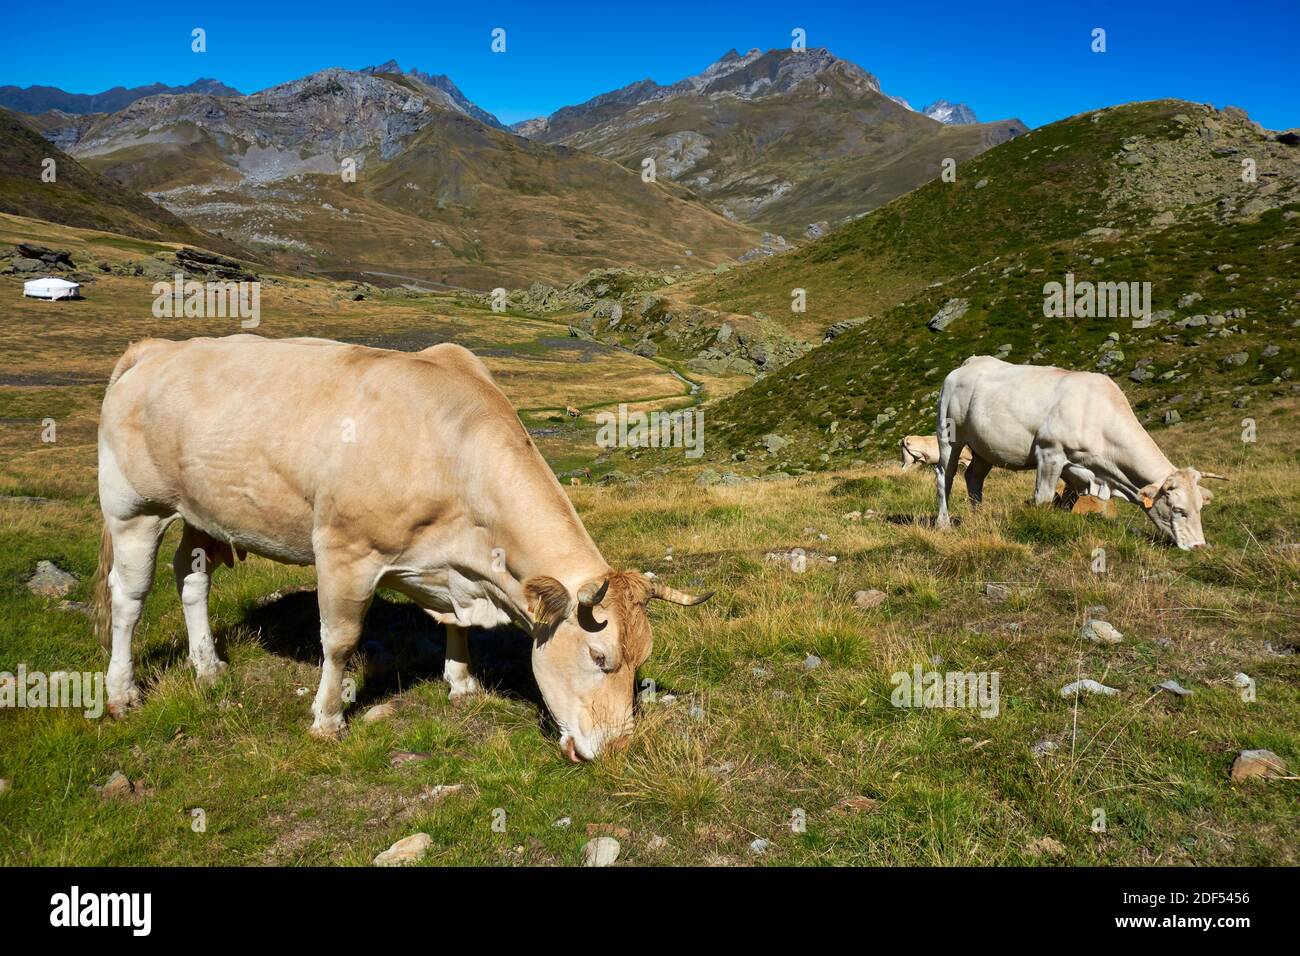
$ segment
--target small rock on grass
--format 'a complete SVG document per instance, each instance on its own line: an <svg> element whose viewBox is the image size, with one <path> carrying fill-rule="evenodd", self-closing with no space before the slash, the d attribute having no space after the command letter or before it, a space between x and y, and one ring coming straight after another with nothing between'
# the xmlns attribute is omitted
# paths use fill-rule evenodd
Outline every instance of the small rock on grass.
<svg viewBox="0 0 1300 956"><path fill-rule="evenodd" d="M1113 696L1121 693L1118 689L1109 687L1091 679L1085 679L1068 684L1060 690L1061 697L1069 697L1076 696L1082 693L1097 694L1108 696Z"/></svg>
<svg viewBox="0 0 1300 956"><path fill-rule="evenodd" d="M1184 697L1192 695L1193 691L1186 688L1174 680L1170 679L1155 685L1155 689L1165 690L1180 697Z"/></svg>
<svg viewBox="0 0 1300 956"><path fill-rule="evenodd" d="M394 703L386 702L370 707L362 717L363 723L373 723L394 717L398 711Z"/></svg>
<svg viewBox="0 0 1300 956"><path fill-rule="evenodd" d="M102 799L129 802L137 802L152 794L152 789L142 783L134 783L124 774L120 771L114 771L104 785L92 788L98 791Z"/></svg>
<svg viewBox="0 0 1300 956"><path fill-rule="evenodd" d="M1123 634L1107 621L1096 619L1089 619L1082 627L1080 633L1083 637L1095 643L1118 644L1123 641Z"/></svg>
<svg viewBox="0 0 1300 956"><path fill-rule="evenodd" d="M1266 779L1286 775L1285 763L1274 753L1266 749L1242 750L1232 764L1230 772L1231 779L1238 782L1253 779Z"/></svg>
<svg viewBox="0 0 1300 956"><path fill-rule="evenodd" d="M562 829L566 829L572 825L572 821L571 817L565 816L555 821L552 825L553 828Z"/></svg>
<svg viewBox="0 0 1300 956"><path fill-rule="evenodd" d="M822 662L821 658L810 653L805 659L803 663L806 670L812 670L818 667Z"/></svg>
<svg viewBox="0 0 1300 956"><path fill-rule="evenodd" d="M1010 586L996 583L987 583L985 586L985 595L987 599L993 603L1005 603L1011 596L1012 592Z"/></svg>
<svg viewBox="0 0 1300 956"><path fill-rule="evenodd" d="M582 847L583 865L589 867L608 867L615 863L621 851L621 846L617 840L608 836L600 836L589 841Z"/></svg>
<svg viewBox="0 0 1300 956"><path fill-rule="evenodd" d="M1055 753L1059 750L1059 744L1053 740L1047 739L1043 739L1036 742L1031 748L1031 754L1036 755L1047 755Z"/></svg>
<svg viewBox="0 0 1300 956"><path fill-rule="evenodd" d="M588 823L586 826L587 835L592 837L602 835L612 836L622 838L628 838L632 835L629 829L611 824L603 823Z"/></svg>
<svg viewBox="0 0 1300 956"><path fill-rule="evenodd" d="M433 843L431 836L426 833L420 832L397 841L391 847L374 858L373 865L381 867L394 867L408 865L422 859Z"/></svg>
<svg viewBox="0 0 1300 956"><path fill-rule="evenodd" d="M37 563L36 572L27 582L28 589L34 593L42 596L62 598L75 589L78 583L78 577L59 568L48 560L42 560Z"/></svg>
<svg viewBox="0 0 1300 956"><path fill-rule="evenodd" d="M403 751L395 751L390 754L390 765L395 768L403 766L410 763L416 763L425 761L430 759L432 755L427 752Z"/></svg>
<svg viewBox="0 0 1300 956"><path fill-rule="evenodd" d="M464 784L441 784L425 788L421 793L420 798L423 800L431 800L438 802L464 789Z"/></svg>
<svg viewBox="0 0 1300 956"><path fill-rule="evenodd" d="M664 837L660 835L654 835L646 842L646 849L653 852L656 852L667 848L668 844L668 840Z"/></svg>
<svg viewBox="0 0 1300 956"><path fill-rule="evenodd" d="M749 843L749 852L753 855L764 855L771 846L770 841L763 838L757 838Z"/></svg>
<svg viewBox="0 0 1300 956"><path fill-rule="evenodd" d="M884 603L887 597L885 592L875 589L869 589L856 591L853 599L854 606L861 610L869 610L877 607Z"/></svg>

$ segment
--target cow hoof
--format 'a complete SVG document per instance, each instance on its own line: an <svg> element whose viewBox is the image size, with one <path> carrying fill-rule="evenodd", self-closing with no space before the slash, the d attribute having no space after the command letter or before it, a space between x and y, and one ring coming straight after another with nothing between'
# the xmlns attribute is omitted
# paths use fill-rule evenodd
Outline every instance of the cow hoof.
<svg viewBox="0 0 1300 956"><path fill-rule="evenodd" d="M142 696L138 688L134 684L123 693L111 696L107 704L107 712L113 719L119 719L125 716L129 711L138 707L142 704Z"/></svg>
<svg viewBox="0 0 1300 956"><path fill-rule="evenodd" d="M454 705L463 703L482 692L481 686L476 679L470 678L450 688L449 701Z"/></svg>
<svg viewBox="0 0 1300 956"><path fill-rule="evenodd" d="M318 739L335 742L340 741L344 738L346 731L346 723L340 718L335 722L317 722L313 724L309 731L312 736Z"/></svg>
<svg viewBox="0 0 1300 956"><path fill-rule="evenodd" d="M224 675L228 668L228 663L217 660L205 666L196 666L196 681L202 686L210 686L217 683Z"/></svg>

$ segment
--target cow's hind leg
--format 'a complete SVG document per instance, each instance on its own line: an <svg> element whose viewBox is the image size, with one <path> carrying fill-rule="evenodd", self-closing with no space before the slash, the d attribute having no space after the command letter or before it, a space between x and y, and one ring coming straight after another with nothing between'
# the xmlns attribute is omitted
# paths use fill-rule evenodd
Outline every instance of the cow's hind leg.
<svg viewBox="0 0 1300 956"><path fill-rule="evenodd" d="M314 717L311 733L319 738L338 738L346 727L343 712L342 684L347 663L359 642L364 618L371 602L378 579L378 572L366 562L330 557L318 558L318 600L320 613L323 661L320 685L312 709Z"/></svg>
<svg viewBox="0 0 1300 956"><path fill-rule="evenodd" d="M134 679L132 652L132 637L153 581L161 538L173 516L143 514L124 519L105 514L106 526L111 537L113 566L106 577L111 597L111 655L106 679L108 699L107 708L111 715L120 716L128 709L140 703L141 696Z"/></svg>
<svg viewBox="0 0 1300 956"><path fill-rule="evenodd" d="M983 484L992 467L991 463L977 456L973 456L966 468L964 477L969 498L973 508L981 504Z"/></svg>
<svg viewBox="0 0 1300 956"><path fill-rule="evenodd" d="M464 628L448 624L446 628L446 653L444 667L444 676L450 686L449 700L456 702L481 691L480 683L470 674L469 667L470 662L469 653L468 631Z"/></svg>
<svg viewBox="0 0 1300 956"><path fill-rule="evenodd" d="M209 621L208 607L211 576L217 566L223 563L231 563L227 557L230 552L229 547L186 523L173 560L173 569L178 593L181 598L189 641L190 659L200 683L214 683L228 666L218 658Z"/></svg>

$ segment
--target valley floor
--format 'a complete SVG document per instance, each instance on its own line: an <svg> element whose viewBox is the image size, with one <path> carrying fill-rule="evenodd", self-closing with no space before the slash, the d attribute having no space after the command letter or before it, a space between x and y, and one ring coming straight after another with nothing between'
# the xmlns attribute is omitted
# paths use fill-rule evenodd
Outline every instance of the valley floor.
<svg viewBox="0 0 1300 956"><path fill-rule="evenodd" d="M1241 443L1221 430L1189 424L1160 435L1173 459L1232 475L1204 516L1211 550L1187 555L1156 542L1143 516L1126 506L1113 521L1028 507L1032 476L993 473L978 515L955 493L959 527L946 534L931 528L933 476L888 465L746 484L698 486L684 459L663 457L666 473L620 484L570 487L584 522L612 564L653 571L675 586L718 591L702 608L654 607L655 650L640 677L646 690L632 747L583 767L564 762L537 702L525 640L517 634L473 632L474 665L491 692L454 707L441 680L443 634L396 595L377 601L367 622L348 737L336 744L306 734L320 656L312 572L254 558L214 578L212 620L229 672L216 688L196 688L187 665L183 618L164 559L135 642L145 705L122 721L92 721L71 710L0 710L0 864L366 864L396 840L422 830L433 838L425 865L576 865L592 833L616 835L626 863L647 865L1300 864L1300 813L1294 778L1233 782L1228 771L1240 750L1267 749L1300 767L1300 547L1261 543L1300 526L1300 483L1286 442ZM100 526L94 488L94 425L107 371L128 340L146 335L226 334L196 320L149 319L147 280L106 275L81 303L12 302L0 344L0 670L98 671L106 662L77 603L89 600ZM482 353L558 472L594 462L588 432L563 418L564 405L590 410L617 401L684 404L687 388L654 361L568 338L564 326L437 299L353 301L325 283L288 281L268 289L260 333L324 335L408 350L452 338ZM920 670L998 675L998 711L894 707L895 674ZM66 607L23 586L42 559L80 576ZM1102 604L1124 642L1096 645L1079 636L1086 609ZM1296 419L1294 401L1257 409L1261 435ZM1063 699L1060 688L1084 677L1118 689L1118 695ZM113 800L96 791L118 770L136 784L135 796ZM855 607L855 591L883 591L877 607ZM396 713L370 724L359 717L384 702ZM1184 698L1154 687L1171 679L1193 692ZM41 442L44 419L56 420L57 441ZM1233 681L1242 672L1254 681L1253 701ZM1107 573L1093 573L1096 548L1106 549ZM426 755L394 767L396 752Z"/></svg>

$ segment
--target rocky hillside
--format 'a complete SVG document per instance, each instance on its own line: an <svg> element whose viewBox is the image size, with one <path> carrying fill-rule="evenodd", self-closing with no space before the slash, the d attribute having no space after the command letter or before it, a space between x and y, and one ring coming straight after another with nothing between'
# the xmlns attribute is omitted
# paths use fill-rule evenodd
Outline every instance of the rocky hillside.
<svg viewBox="0 0 1300 956"><path fill-rule="evenodd" d="M682 184L709 198L733 218L755 224L789 240L819 235L835 225L879 206L938 175L943 157L963 161L1026 130L1018 121L948 126L883 93L876 78L856 65L837 58L822 48L801 52L752 50L742 56L733 50L699 74L665 87L648 79L514 127L516 131L535 140L577 147L613 159L639 172L646 157L655 159L657 176Z"/></svg>
<svg viewBox="0 0 1300 956"><path fill-rule="evenodd" d="M934 183L803 249L714 278L707 297L715 307L751 313L755 302L789 303L789 288L804 287L833 339L712 409L709 439L714 455L760 470L814 469L892 454L903 434L933 431L934 403L944 375L972 354L996 354L1012 361L1102 371L1124 387L1142 420L1155 429L1215 413L1234 424L1271 399L1296 393L1300 360L1300 149L1296 135L1264 132L1243 114L1173 100L1101 110L1056 123L996 148L961 169L956 183ZM1151 283L1147 315L1045 316L1048 282L1065 282L1068 273L1074 283ZM1294 442L1294 422L1259 421L1259 431Z"/></svg>
<svg viewBox="0 0 1300 956"><path fill-rule="evenodd" d="M396 77L406 77L420 85L436 100L446 107L470 116L480 122L497 129L506 128L494 115L471 102L452 81L448 76L428 74L418 69L403 71L396 60L390 60L381 65L362 68L359 72L370 75L379 75L390 74Z"/></svg>
<svg viewBox="0 0 1300 956"><path fill-rule="evenodd" d="M192 243L238 255L242 252L233 244L200 232L141 194L87 169L43 138L16 115L0 109L0 212L62 224L120 233L150 239ZM42 181L45 160L53 160L54 182Z"/></svg>
<svg viewBox="0 0 1300 956"><path fill-rule="evenodd" d="M759 243L756 232L728 220L686 191L668 184L643 183L639 176L599 157L525 140L476 117L476 109L452 86L426 74L396 72L396 63L362 72L331 69L245 97L227 98L196 94L151 97L77 127L70 151L90 169L149 195L183 219L237 241L280 268L316 271L385 284L454 285L483 288L541 280L566 281L601 266L687 267L732 260ZM347 162L355 163L355 181L346 181Z"/></svg>

